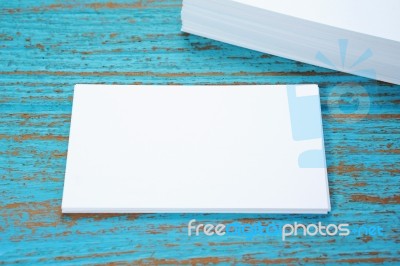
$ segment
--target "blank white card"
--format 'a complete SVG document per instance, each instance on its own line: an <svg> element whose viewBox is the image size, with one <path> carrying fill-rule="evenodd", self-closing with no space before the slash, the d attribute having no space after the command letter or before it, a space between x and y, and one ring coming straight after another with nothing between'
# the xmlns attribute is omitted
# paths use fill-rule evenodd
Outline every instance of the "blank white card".
<svg viewBox="0 0 400 266"><path fill-rule="evenodd" d="M133 86L111 85L75 85L62 208L63 213L198 212L268 213L327 213L330 209L329 193L323 141L319 92L317 85L203 86Z"/></svg>

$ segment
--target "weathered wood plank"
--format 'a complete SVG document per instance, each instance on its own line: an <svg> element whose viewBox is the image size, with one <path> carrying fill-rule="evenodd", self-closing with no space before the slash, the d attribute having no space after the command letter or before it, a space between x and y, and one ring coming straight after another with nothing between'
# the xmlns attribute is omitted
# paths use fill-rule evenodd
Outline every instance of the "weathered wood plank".
<svg viewBox="0 0 400 266"><path fill-rule="evenodd" d="M399 230L400 100L400 87L312 66L220 43L180 32L180 1L68 1L1 1L0 7L0 263L43 264L127 263L146 264L265 264L400 263ZM80 215L61 215L60 211L70 120L73 86L77 83L142 84L249 84L316 83L320 84L323 121L333 211L328 215L182 214ZM340 223L378 225L384 229L384 236L352 235L348 237L293 237L284 242L280 238L256 236L252 240L242 236L208 236L187 237L187 223L192 218L204 222L216 223L237 221L250 224L264 222ZM368 103L368 108L360 108L359 103Z"/></svg>

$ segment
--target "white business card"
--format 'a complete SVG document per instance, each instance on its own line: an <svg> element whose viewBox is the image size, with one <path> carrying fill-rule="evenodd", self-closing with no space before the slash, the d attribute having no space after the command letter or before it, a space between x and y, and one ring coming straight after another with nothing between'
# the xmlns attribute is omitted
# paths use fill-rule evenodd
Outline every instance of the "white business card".
<svg viewBox="0 0 400 266"><path fill-rule="evenodd" d="M330 209L329 193L323 139L318 85L203 86L139 86L117 85L81 85L75 86L62 207L63 213L200 212L264 213L327 213Z"/></svg>

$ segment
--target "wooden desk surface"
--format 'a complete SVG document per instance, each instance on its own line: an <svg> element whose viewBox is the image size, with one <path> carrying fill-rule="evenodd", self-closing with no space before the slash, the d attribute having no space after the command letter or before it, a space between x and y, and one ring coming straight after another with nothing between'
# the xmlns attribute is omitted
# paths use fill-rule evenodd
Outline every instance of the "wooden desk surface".
<svg viewBox="0 0 400 266"><path fill-rule="evenodd" d="M180 1L72 1L33 0L29 1L1 1L0 9L0 263L20 263L29 265L50 264L82 265L87 263L198 264L214 263L231 264L265 264L400 263L399 210L400 120L400 87L263 54L180 32ZM321 87L323 122L332 206L330 215L181 214L79 215L62 215L60 211L70 122L73 87L77 83L138 84L249 84L316 83ZM351 234L346 237L299 236L283 241L278 237L257 236L252 239L241 236L207 236L187 237L187 223L193 218L198 221L216 224L236 221L249 224L277 222L294 223L348 223L352 226L381 226L384 235Z"/></svg>

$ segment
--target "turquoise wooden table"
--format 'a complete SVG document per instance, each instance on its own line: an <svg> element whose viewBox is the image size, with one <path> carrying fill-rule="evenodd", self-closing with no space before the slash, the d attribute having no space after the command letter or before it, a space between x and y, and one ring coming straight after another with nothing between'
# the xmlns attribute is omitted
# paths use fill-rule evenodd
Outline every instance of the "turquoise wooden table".
<svg viewBox="0 0 400 266"><path fill-rule="evenodd" d="M214 264L277 264L400 263L399 193L400 157L400 86L393 85L312 66L190 35L180 32L180 1L80 1L31 0L27 1L0 1L0 172L0 262L4 264L18 263L27 265L56 264ZM69 132L73 87L77 83L136 84L254 84L317 83L321 88L323 123L332 207L332 212L327 215L192 214L62 215L60 211ZM225 236L187 236L187 225L191 219L212 224L237 222L246 225L279 223L347 223L354 228L383 228L382 234L364 231L346 236L293 236L284 241L280 237L235 235Z"/></svg>

